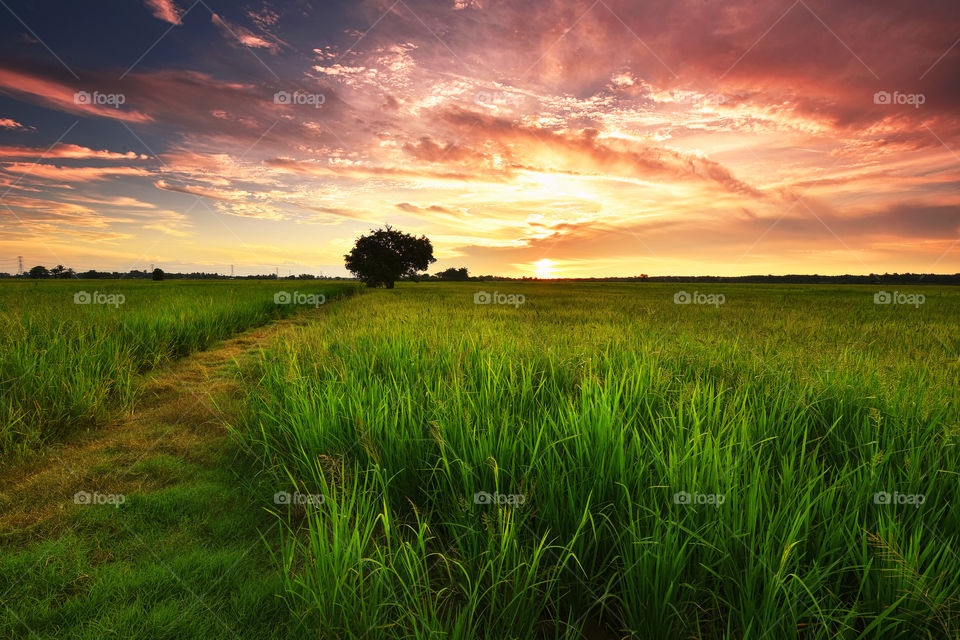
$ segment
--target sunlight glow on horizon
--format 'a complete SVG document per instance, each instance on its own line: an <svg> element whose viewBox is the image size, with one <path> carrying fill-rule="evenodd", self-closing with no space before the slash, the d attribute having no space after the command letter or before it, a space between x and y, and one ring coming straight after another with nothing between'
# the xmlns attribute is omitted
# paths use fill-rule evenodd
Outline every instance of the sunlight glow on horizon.
<svg viewBox="0 0 960 640"><path fill-rule="evenodd" d="M542 279L549 279L558 277L556 272L558 271L554 267L557 263L548 259L542 259L534 263L535 273L535 277Z"/></svg>

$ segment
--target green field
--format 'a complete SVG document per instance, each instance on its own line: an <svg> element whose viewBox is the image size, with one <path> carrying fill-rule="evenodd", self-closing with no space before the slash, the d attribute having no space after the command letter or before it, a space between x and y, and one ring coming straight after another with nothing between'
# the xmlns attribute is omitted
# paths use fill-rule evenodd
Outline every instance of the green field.
<svg viewBox="0 0 960 640"><path fill-rule="evenodd" d="M334 296L355 286L292 282L180 282L63 280L59 281L8 281L0 283L0 436L0 453L29 451L49 439L105 418L108 408L130 403L134 395L133 382L135 374L204 348L218 339L291 313L301 305L274 303L274 294L283 290L323 293Z"/></svg>
<svg viewBox="0 0 960 640"><path fill-rule="evenodd" d="M257 602L265 602L260 626L292 638L960 638L960 463L956 446L960 430L960 291L947 287L898 287L892 304L875 304L875 294L893 287L497 282L409 284L337 299L327 283L328 305L247 354L230 373L241 394L229 418L231 457L210 463L213 475L230 468L248 498L233 500L231 527L263 532L258 579L229 577L233 592L216 591L218 604L189 611L185 623L144 627L117 617L125 601L163 620L160 607L177 608L159 594L139 595L131 574L106 574L116 565L75 562L31 585L22 582L9 593L30 595L43 612L0 613L0 634L39 629L38 637L128 637L148 631L152 637L235 637L208 618L232 616L237 637L258 637ZM8 448L55 440L77 422L93 423L137 398L137 373L291 310L272 303L277 288L307 290L308 284L234 283L132 283L122 309L73 306L68 287L53 283L4 285L3 424ZM12 580L58 530L33 541L11 531L0 564L0 580ZM127 526L150 539L179 540L190 536L143 515L155 496L131 496ZM219 535L206 530L177 571L208 567L189 584L212 583ZM126 600L98 599L107 576L126 585ZM95 573L100 591L69 581L71 571ZM82 524L114 507L70 508ZM150 336L147 351L123 335ZM18 598L0 595L7 608L16 612Z"/></svg>

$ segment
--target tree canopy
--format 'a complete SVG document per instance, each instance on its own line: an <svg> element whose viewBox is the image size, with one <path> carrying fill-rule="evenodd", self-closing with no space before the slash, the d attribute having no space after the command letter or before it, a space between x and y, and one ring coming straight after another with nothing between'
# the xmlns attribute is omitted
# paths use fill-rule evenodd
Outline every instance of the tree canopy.
<svg viewBox="0 0 960 640"><path fill-rule="evenodd" d="M426 270L430 264L434 262L432 242L424 236L416 237L402 232L388 225L384 228L373 230L370 234L359 237L350 253L345 255L345 268L370 287L380 287L393 288L396 280L416 276L417 272Z"/></svg>

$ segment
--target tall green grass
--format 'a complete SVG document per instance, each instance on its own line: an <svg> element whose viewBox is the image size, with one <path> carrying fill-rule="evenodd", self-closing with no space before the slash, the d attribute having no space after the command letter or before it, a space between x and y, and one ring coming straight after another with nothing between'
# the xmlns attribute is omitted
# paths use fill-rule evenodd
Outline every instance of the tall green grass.
<svg viewBox="0 0 960 640"><path fill-rule="evenodd" d="M294 312L295 304L278 305L274 301L274 292L298 290L335 296L355 287L345 284L274 281L249 282L169 281L165 282L68 280L64 281L6 281L0 285L0 455L26 451L69 430L101 420L110 406L127 404L133 398L135 375L175 358L181 357L237 332ZM95 293L122 298L99 298L117 304L105 304L93 299ZM91 303L77 304L84 299L83 293L90 294Z"/></svg>
<svg viewBox="0 0 960 640"><path fill-rule="evenodd" d="M249 372L247 414L238 431L245 443L268 461L279 488L324 495L321 506L291 507L279 557L291 609L315 635L326 638L684 638L941 638L960 634L960 526L957 440L960 397L957 324L960 291L926 288L923 306L876 305L868 287L713 286L696 288L727 297L721 307L673 304L680 285L485 284L407 285L338 304L322 324L307 326L280 342ZM474 292L493 289L527 296L520 307L474 304ZM896 499L923 503L884 504L886 492ZM507 496L486 504L482 492Z"/></svg>

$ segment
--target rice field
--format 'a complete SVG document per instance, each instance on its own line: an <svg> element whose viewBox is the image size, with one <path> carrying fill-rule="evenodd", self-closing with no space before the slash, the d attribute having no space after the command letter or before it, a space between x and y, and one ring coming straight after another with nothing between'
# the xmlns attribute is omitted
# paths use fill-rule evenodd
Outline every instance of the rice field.
<svg viewBox="0 0 960 640"><path fill-rule="evenodd" d="M287 315L310 301L304 298L278 304L273 296L282 291L334 296L356 287L344 284L279 281L196 281L48 280L44 281L4 281L0 287L0 454L27 453L74 430L102 421L110 409L129 405L135 395L134 376L171 360L188 355L234 333Z"/></svg>
<svg viewBox="0 0 960 640"><path fill-rule="evenodd" d="M331 308L326 322L310 324L283 338L243 372L248 402L234 431L275 477L282 533L277 559L287 603L309 638L956 638L960 632L960 482L957 450L960 385L958 370L960 295L955 289L785 286L540 283L408 284L352 298Z"/></svg>
<svg viewBox="0 0 960 640"><path fill-rule="evenodd" d="M193 378L183 408L153 407L128 422L148 429L127 452L116 429L94 462L37 482L51 510L0 487L4 522L28 522L0 532L0 613L0 637L245 637L355 639L873 638L960 638L960 467L956 445L960 434L960 290L948 287L900 287L538 282L401 283L395 290L361 290L347 282L4 282L0 288L0 441L7 466L86 427L93 433L119 412L133 412L145 374L179 361L183 370L226 337L325 303L254 346L231 366ZM68 496L92 490L125 496L123 506L72 504ZM176 398L173 373L152 382L160 398ZM209 387L211 407L191 415L196 390ZM215 356L219 368L234 351Z"/></svg>

